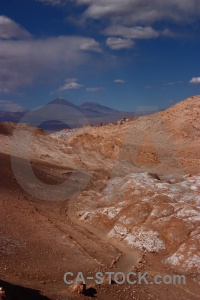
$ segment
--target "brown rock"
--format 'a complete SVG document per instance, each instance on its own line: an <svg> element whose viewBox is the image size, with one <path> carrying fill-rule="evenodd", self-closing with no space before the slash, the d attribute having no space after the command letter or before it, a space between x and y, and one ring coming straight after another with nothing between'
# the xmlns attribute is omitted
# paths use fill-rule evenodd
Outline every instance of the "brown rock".
<svg viewBox="0 0 200 300"><path fill-rule="evenodd" d="M71 288L69 288L72 293L83 294L85 293L86 289L86 284L81 283L83 282L79 282L76 284L74 284L69 287Z"/></svg>

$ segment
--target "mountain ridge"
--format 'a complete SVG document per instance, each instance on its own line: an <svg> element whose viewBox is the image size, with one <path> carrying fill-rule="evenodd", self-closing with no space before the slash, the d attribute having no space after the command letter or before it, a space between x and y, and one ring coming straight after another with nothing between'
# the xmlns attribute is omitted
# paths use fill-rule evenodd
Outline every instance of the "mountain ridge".
<svg viewBox="0 0 200 300"><path fill-rule="evenodd" d="M44 118L44 122L48 124L47 128L43 126L37 126L43 129L49 131L55 131L60 130L66 128L74 128L79 127L82 125L90 124L91 125L98 125L102 123L110 123L115 122L123 118L134 118L134 112L127 112L119 111L97 103L91 102L86 102L80 105L76 105L69 101L61 97L58 97L45 105L33 111L29 111L13 113L10 112L0 111L0 122L11 122L18 123L22 118L22 122L24 122L23 117L28 113L28 118L26 118L26 122L32 124L32 119L37 119L42 121ZM55 105L52 112L51 105ZM55 120L52 119L52 113L55 117ZM64 112L65 109L66 115ZM69 108L69 110L66 109Z"/></svg>

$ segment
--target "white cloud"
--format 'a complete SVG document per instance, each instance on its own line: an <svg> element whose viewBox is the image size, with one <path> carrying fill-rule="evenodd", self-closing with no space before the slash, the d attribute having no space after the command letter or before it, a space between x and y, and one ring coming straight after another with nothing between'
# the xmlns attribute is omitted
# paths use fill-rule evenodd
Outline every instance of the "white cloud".
<svg viewBox="0 0 200 300"><path fill-rule="evenodd" d="M0 100L0 110L2 111L17 112L24 111L25 109L21 106L18 104L8 100Z"/></svg>
<svg viewBox="0 0 200 300"><path fill-rule="evenodd" d="M125 83L125 80L119 79L114 80L115 83Z"/></svg>
<svg viewBox="0 0 200 300"><path fill-rule="evenodd" d="M134 40L137 39L146 39L155 38L162 36L173 38L178 35L174 33L168 28L162 28L158 31L152 28L152 25L157 22L168 22L178 24L192 23L197 21L200 15L200 0L150 0L152 1L144 0L75 0L73 1L79 5L84 5L85 9L82 15L82 21L89 19L97 19L102 20L109 26L101 32L104 34L111 37L121 37L121 38ZM117 46L111 45L115 42L111 40L108 43L112 49L117 50L117 49L126 48L126 46ZM128 44L130 48L131 41L129 40Z"/></svg>
<svg viewBox="0 0 200 300"><path fill-rule="evenodd" d="M4 40L0 41L0 68L1 72L0 81L0 93L10 93L14 92L21 87L29 86L36 82L46 82L56 78L57 74L59 74L63 71L68 74L75 68L79 67L85 63L87 63L92 60L92 54L88 50L100 52L100 49L93 39L75 36L63 36L45 39L15 40Z"/></svg>
<svg viewBox="0 0 200 300"><path fill-rule="evenodd" d="M88 6L84 14L86 18L87 17L98 19L105 17L111 18L114 24L136 24L137 22L142 23L152 23L156 21L167 20L171 20L175 22L179 22L194 21L200 14L200 0L153 0L149 1L145 0L83 0L75 0L79 4L87 4Z"/></svg>
<svg viewBox="0 0 200 300"><path fill-rule="evenodd" d="M194 84L200 84L200 77L193 77L189 82L189 83Z"/></svg>
<svg viewBox="0 0 200 300"><path fill-rule="evenodd" d="M83 85L78 83L78 81L77 83L78 79L72 78L70 79L66 79L66 81L64 85L58 88L60 89L56 90L58 91L73 90L75 90L80 89Z"/></svg>
<svg viewBox="0 0 200 300"><path fill-rule="evenodd" d="M131 40L140 39L145 39L156 38L160 36L173 37L178 36L167 28L162 28L158 31L152 28L153 23L164 21L164 23L169 22L180 23L195 22L200 15L200 0L150 0L152 1L145 0L35 0L53 5L67 5L72 2L78 6L83 5L83 10L82 17L80 17L80 12L72 18L76 20L76 24L81 24L88 19L96 19L103 20L104 24L108 24L108 27L102 31L104 35L111 37L107 40L107 44L111 49L116 50L124 48L129 48L135 43ZM91 45L84 44L82 49L89 47L91 50L100 51L99 46L95 44L95 42L90 41ZM120 37L125 40L114 40L113 37Z"/></svg>
<svg viewBox="0 0 200 300"><path fill-rule="evenodd" d="M31 34L30 33L15 22L7 17L1 15L0 18L0 39L10 39L14 38L23 39L27 39L31 38Z"/></svg>
<svg viewBox="0 0 200 300"><path fill-rule="evenodd" d="M106 41L106 45L110 47L111 49L115 50L119 50L125 48L130 48L132 47L134 43L133 41L129 39L117 38L113 37L109 37Z"/></svg>
<svg viewBox="0 0 200 300"><path fill-rule="evenodd" d="M99 44L92 38L76 36L64 36L42 39L34 39L27 30L23 28L12 20L4 16L0 16L0 68L1 72L0 81L0 93L14 93L19 87L31 85L36 81L47 81L61 71L65 70L66 72L87 62L92 58L91 52L101 52Z"/></svg>
<svg viewBox="0 0 200 300"><path fill-rule="evenodd" d="M84 5L86 8L83 14L84 18L90 18L97 19L106 18L106 17L110 19L112 24L119 25L127 25L139 23L140 24L151 24L157 21L170 20L176 22L181 22L183 23L189 21L193 23L200 14L200 0L150 0L152 1L144 0L34 0L41 2L45 4L56 5L66 5L70 2L79 5Z"/></svg>
<svg viewBox="0 0 200 300"><path fill-rule="evenodd" d="M104 88L100 87L94 87L90 88L86 88L86 91L89 92L95 92L104 91Z"/></svg>
<svg viewBox="0 0 200 300"><path fill-rule="evenodd" d="M154 30L153 28L149 27L143 27L139 26L131 27L127 27L119 25L113 25L109 27L104 31L105 36L106 35L121 36L125 38L132 39L144 39L155 38L159 36L159 33Z"/></svg>
<svg viewBox="0 0 200 300"><path fill-rule="evenodd" d="M92 51L98 52L102 52L102 51L99 46L99 43L94 40L95 39L90 38L89 40L89 38L83 42L80 47L81 50Z"/></svg>

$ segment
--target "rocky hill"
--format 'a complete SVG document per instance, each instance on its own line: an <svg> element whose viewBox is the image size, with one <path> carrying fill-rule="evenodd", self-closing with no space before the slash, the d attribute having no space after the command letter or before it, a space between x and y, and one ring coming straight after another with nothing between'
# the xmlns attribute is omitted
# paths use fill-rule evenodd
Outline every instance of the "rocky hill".
<svg viewBox="0 0 200 300"><path fill-rule="evenodd" d="M101 300L108 299L136 299L140 300L155 299L166 299L198 300L200 260L199 250L200 154L200 130L199 126L200 106L200 96L194 96L184 100L164 111L132 120L124 118L114 123L100 126L85 126L71 130L67 129L50 135L28 124L0 123L0 159L1 163L0 186L0 215L1 219L0 230L1 257L0 261L1 277L0 284L5 292L11 295L11 299L84 299L87 295ZM186 275L187 285L153 285L137 284L133 286L126 284L120 285L116 284L99 286L88 281L84 290L85 296L76 294L62 280L63 274L68 271L75 273L82 271L86 276L91 276L98 271L143 272L148 271L148 279L152 279L155 275Z"/></svg>

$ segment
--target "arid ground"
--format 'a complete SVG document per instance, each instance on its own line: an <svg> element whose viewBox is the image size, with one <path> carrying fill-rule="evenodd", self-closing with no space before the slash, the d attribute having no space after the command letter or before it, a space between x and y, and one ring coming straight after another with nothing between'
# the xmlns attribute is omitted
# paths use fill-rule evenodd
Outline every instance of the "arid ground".
<svg viewBox="0 0 200 300"><path fill-rule="evenodd" d="M10 299L26 300L45 299L57 300L97 298L102 300L121 299L154 299L165 300L169 299L192 300L199 299L200 259L199 247L200 195L200 96L193 96L164 111L134 119L126 119L116 123L99 126L87 126L74 130L65 130L49 135L27 124L0 123L0 159L1 163L0 184L0 246L0 285ZM121 285L117 283L98 285L92 280L87 280L84 294L73 293L69 285L64 283L63 277L66 272L73 272L75 279L77 272L83 272L85 277L92 276L98 271L105 272L147 272L149 281L156 275L185 275L187 284L131 284L125 283Z"/></svg>

